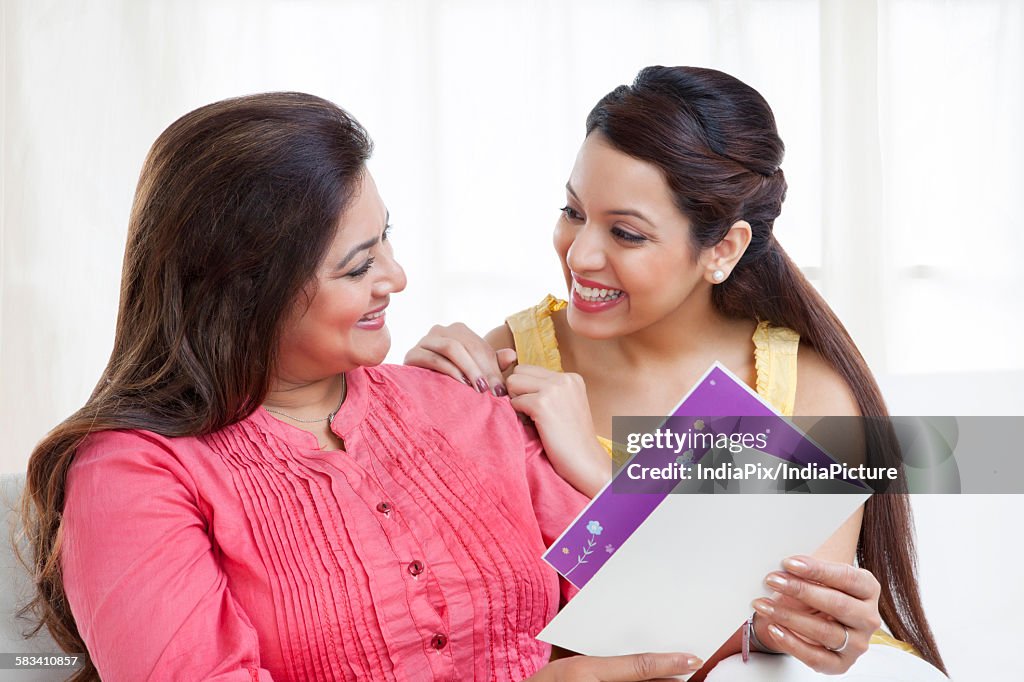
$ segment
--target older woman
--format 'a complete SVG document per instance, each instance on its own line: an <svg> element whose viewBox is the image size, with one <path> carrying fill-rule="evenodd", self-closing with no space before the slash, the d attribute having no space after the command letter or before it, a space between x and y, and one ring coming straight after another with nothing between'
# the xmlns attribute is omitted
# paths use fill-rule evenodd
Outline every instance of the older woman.
<svg viewBox="0 0 1024 682"><path fill-rule="evenodd" d="M35 611L67 651L88 651L88 664L75 679L132 680L280 680L577 679L631 680L692 671L697 662L684 655L569 660L546 665L551 649L533 637L559 607L559 581L539 555L587 500L555 472L534 433L523 428L506 400L485 400L429 371L378 366L390 347L385 315L390 295L405 288L405 276L388 242L388 214L365 165L372 145L361 126L337 106L308 94L276 93L223 101L186 114L159 136L144 165L132 210L114 349L105 372L87 403L47 436L31 455L24 509L38 582ZM567 479L586 492L600 484L606 463L574 460L550 452Z"/></svg>

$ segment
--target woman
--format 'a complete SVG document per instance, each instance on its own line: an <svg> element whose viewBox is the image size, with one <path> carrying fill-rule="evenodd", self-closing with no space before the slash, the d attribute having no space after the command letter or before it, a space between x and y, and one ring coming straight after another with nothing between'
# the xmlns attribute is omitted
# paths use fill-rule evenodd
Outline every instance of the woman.
<svg viewBox="0 0 1024 682"><path fill-rule="evenodd" d="M537 441L502 400L481 402L473 392L423 370L379 366L390 344L384 316L390 295L405 288L405 275L392 256L386 211L365 164L372 146L366 132L348 114L322 99L297 93L276 93L223 101L186 114L159 136L145 163L132 209L114 348L106 371L88 402L37 446L30 461L23 511L38 588L34 610L65 650L89 654L75 680L273 680L561 679L633 680L694 670L687 655L582 659L547 665L550 648L533 637L558 609L558 576L539 559L544 547L576 514L586 499L553 471ZM586 489L585 466L563 461L562 472Z"/></svg>
<svg viewBox="0 0 1024 682"><path fill-rule="evenodd" d="M502 395L510 393L512 405L532 418L545 442L554 446L581 429L598 437L609 452L612 414L666 414L715 359L722 362L783 414L886 417L883 400L867 366L840 322L787 256L771 232L788 187L780 166L784 150L770 107L756 91L728 75L709 69L650 67L641 71L632 86L621 86L603 98L589 114L584 141L567 184L567 199L553 236L569 292L569 302L548 297L540 305L512 316L482 340L463 326L437 327L407 356L407 363L431 368ZM812 558L785 561L785 569L766 578L776 597L755 600L750 640L764 651L791 653L818 671L845 672L872 641L913 648L940 670L943 665L922 610L914 576L914 555L908 502L903 495L876 495ZM892 451L890 434L867 430L859 450L872 460ZM715 660L740 651L740 631L720 651ZM902 643L877 632L879 612ZM518 356L519 364L505 381L501 374ZM856 558L863 570L847 570Z"/></svg>

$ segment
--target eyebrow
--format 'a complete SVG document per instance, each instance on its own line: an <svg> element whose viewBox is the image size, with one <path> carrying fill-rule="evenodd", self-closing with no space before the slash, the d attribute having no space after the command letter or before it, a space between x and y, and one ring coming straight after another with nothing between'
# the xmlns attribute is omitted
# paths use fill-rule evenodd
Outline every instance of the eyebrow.
<svg viewBox="0 0 1024 682"><path fill-rule="evenodd" d="M360 252L370 249L380 241L379 236L367 240L355 246L349 251L345 257L340 260L336 266L335 270L341 270ZM387 210L384 224L386 228L390 223L390 214Z"/></svg>
<svg viewBox="0 0 1024 682"><path fill-rule="evenodd" d="M615 215L630 216L638 218L646 222L651 226L655 226L655 223L638 211L630 209L617 209L605 212L609 215ZM571 184L567 182L566 189L572 197L578 201L581 201L571 186Z"/></svg>

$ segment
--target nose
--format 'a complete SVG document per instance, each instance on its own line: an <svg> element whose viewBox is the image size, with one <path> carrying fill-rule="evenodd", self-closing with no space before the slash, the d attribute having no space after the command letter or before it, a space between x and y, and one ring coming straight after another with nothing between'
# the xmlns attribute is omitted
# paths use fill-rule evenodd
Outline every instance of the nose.
<svg viewBox="0 0 1024 682"><path fill-rule="evenodd" d="M407 286L407 278L404 270L391 253L383 253L379 256L380 276L374 284L373 294L378 297L382 297L392 293L402 292Z"/></svg>
<svg viewBox="0 0 1024 682"><path fill-rule="evenodd" d="M584 224L576 233L566 255L566 261L570 269L575 272L597 272L605 267L605 255L602 237L598 229L588 224Z"/></svg>

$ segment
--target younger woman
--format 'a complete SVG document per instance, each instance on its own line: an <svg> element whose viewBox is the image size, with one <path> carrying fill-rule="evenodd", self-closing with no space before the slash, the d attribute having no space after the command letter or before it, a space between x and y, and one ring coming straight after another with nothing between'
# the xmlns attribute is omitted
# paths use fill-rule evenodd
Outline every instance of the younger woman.
<svg viewBox="0 0 1024 682"><path fill-rule="evenodd" d="M563 266L568 301L548 297L539 305L511 316L482 341L462 325L435 329L405 358L408 363L435 369L500 395L509 392L512 405L532 418L545 442L556 448L581 430L596 436L609 451L612 415L665 415L715 360L721 361L784 415L886 416L885 406L871 373L841 323L784 252L772 231L788 187L780 165L784 149L769 105L754 89L719 71L688 67L642 69L632 86L620 86L597 103L586 121L587 134L566 185L566 202L555 228L554 245ZM872 641L912 649L941 670L942 662L921 607L914 572L914 553L908 501L903 495L876 495L835 534L813 559L789 560L766 580L777 596L754 600L753 641L767 650L794 655L816 670L835 673L847 670ZM861 450L871 459L893 450L886 434L868 430ZM739 631L718 657L740 651ZM877 631L882 616L900 642ZM517 357L519 364L505 382L501 374Z"/></svg>

